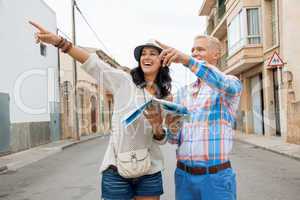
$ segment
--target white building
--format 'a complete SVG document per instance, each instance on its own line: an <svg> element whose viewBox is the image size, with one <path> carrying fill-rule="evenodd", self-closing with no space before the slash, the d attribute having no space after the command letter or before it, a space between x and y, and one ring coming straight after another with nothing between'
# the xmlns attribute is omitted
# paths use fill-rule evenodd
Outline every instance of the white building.
<svg viewBox="0 0 300 200"><path fill-rule="evenodd" d="M58 61L58 53L57 49L51 46L46 46L35 43L34 34L36 30L27 21L32 20L38 22L44 25L49 31L56 32L57 28L56 21L56 13L42 0L0 0L0 47L1 63L0 92L9 94L10 98L10 119L11 123L10 132L10 141L11 151L16 151L28 148L54 140L60 139L59 116L58 111L59 99L57 74L59 62Z"/></svg>

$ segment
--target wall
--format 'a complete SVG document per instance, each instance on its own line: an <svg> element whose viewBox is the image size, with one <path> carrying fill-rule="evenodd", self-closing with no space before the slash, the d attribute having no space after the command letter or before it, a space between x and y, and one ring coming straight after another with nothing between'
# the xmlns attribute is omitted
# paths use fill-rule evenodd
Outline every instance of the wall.
<svg viewBox="0 0 300 200"><path fill-rule="evenodd" d="M28 0L24 1L18 0L0 0L0 22L1 26L0 33L0 55L6 55L1 57L1 67L2 71L0 79L0 92L8 93L10 97L10 105L11 133L10 137L11 139L10 148L13 152L22 150L50 142L51 135L53 140L59 139L60 132L59 121L59 111L58 72L58 58L57 49L51 46L46 46L46 56L41 55L40 45L35 43L34 33L37 31L27 21L32 20L42 24L49 31L56 32L56 14L41 0Z"/></svg>
<svg viewBox="0 0 300 200"><path fill-rule="evenodd" d="M15 123L11 125L11 146L10 148L11 152L16 152L24 150L41 145L46 144L50 142L50 129L49 122L32 122L30 123Z"/></svg>
<svg viewBox="0 0 300 200"><path fill-rule="evenodd" d="M287 1L281 0L279 2L279 19L280 29L279 33L280 39L280 53L283 59L286 64L284 68L284 73L290 74L290 78L291 82L284 86L283 91L283 96L282 100L284 107L282 115L282 119L285 123L287 125L283 128L286 133L286 141L293 143L300 144L300 117L299 112L300 106L300 72L299 68L300 64L299 58L300 52L300 45L294 45L299 44L300 40L300 36L299 34L300 30L299 21L300 15L299 11L300 5L300 0L291 0ZM286 84L288 81L286 79Z"/></svg>
<svg viewBox="0 0 300 200"><path fill-rule="evenodd" d="M299 22L300 14L299 10L300 6L300 0L291 0L287 1L281 0L279 6L281 11L279 17L280 15L280 28L281 26L280 35L280 46L281 46L280 50L286 63L285 70L293 72L293 88L295 91L295 101L300 101L300 72L299 68L300 62L299 58L300 52L300 45L294 45L299 44L300 40L300 29Z"/></svg>
<svg viewBox="0 0 300 200"><path fill-rule="evenodd" d="M11 120L13 123L26 122L50 121L50 111L48 108L49 102L59 102L58 94L57 75L58 57L56 48L49 46L47 48L47 56L45 57L40 55L40 46L35 43L34 35L35 29L27 21L32 20L39 22L50 31L56 32L56 15L43 1L37 0L28 0L24 1L16 0L2 0L0 3L0 22L1 26L0 33L0 55L6 55L1 57L1 69L5 69L5 72L0 79L0 92L10 93L11 101L10 107L11 115ZM28 107L34 110L43 109L39 112L35 113L25 108ZM26 105L22 107L18 100L18 99ZM29 73L27 77L22 78L25 74L23 73ZM19 94L21 98L14 98ZM20 87L17 86L19 80L20 82ZM17 92L14 92L16 86L17 87ZM54 76L52 72L56 73Z"/></svg>
<svg viewBox="0 0 300 200"><path fill-rule="evenodd" d="M109 130L109 124L110 122L108 108L108 100L105 94L106 92L103 88L99 87L99 86L96 80L82 69L81 68L81 64L78 63L77 68L78 81L77 84L78 106L79 134L82 135L88 135L98 133L107 133ZM68 55L64 54L60 54L61 68L61 94L62 102L61 106L62 114L61 112L62 122L62 138L75 138L75 121L74 102L73 75L73 61ZM91 100L92 95L96 98L96 132L92 131L91 116ZM66 94L66 89L64 89L64 84L67 80L69 82L68 97ZM89 52L92 53L96 52L96 48L82 47Z"/></svg>

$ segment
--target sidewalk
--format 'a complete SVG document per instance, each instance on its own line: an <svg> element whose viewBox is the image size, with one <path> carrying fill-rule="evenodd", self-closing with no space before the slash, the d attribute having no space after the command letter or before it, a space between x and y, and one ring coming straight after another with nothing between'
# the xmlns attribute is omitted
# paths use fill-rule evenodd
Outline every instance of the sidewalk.
<svg viewBox="0 0 300 200"><path fill-rule="evenodd" d="M241 142L247 143L266 150L272 151L272 152L287 156L300 161L300 145L293 144L287 143L282 140L282 138L273 136L274 137L259 136L251 134L244 134L237 132L235 134L235 139Z"/></svg>
<svg viewBox="0 0 300 200"><path fill-rule="evenodd" d="M21 168L30 164L38 161L63 150L74 145L98 138L103 136L107 136L104 134L96 134L98 135L86 136L82 136L79 141L73 140L75 139L66 140L62 140L43 145L23 151L0 157L0 175L7 172L12 171L16 171Z"/></svg>
<svg viewBox="0 0 300 200"><path fill-rule="evenodd" d="M0 158L0 175L7 172L12 171L16 171L21 168L35 162L54 154L74 145L107 135L99 134L101 135L86 136L82 136L80 141L72 140L64 140L51 143L20 152L1 157ZM277 137L269 137L245 134L237 133L235 135L235 140L253 145L267 150L287 156L300 161L300 145L285 143L281 138Z"/></svg>

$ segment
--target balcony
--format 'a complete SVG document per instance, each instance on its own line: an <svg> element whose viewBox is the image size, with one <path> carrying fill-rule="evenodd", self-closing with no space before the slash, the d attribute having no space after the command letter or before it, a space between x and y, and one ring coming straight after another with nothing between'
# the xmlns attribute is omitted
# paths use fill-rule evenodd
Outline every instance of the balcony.
<svg viewBox="0 0 300 200"><path fill-rule="evenodd" d="M226 18L222 18L222 20L218 22L218 23L213 30L211 34L211 36L213 36L220 39L226 35L227 33L227 29Z"/></svg>
<svg viewBox="0 0 300 200"><path fill-rule="evenodd" d="M244 46L233 54L228 57L227 60L227 67L223 71L228 74L238 74L244 71L248 70L254 66L255 66L264 62L263 53L263 49L262 45L258 44L254 45L249 44Z"/></svg>
<svg viewBox="0 0 300 200"><path fill-rule="evenodd" d="M216 4L216 0L203 0L203 3L199 11L199 16L208 16Z"/></svg>
<svg viewBox="0 0 300 200"><path fill-rule="evenodd" d="M210 9L210 13L206 16L209 16L208 21L208 25L206 31L207 34L210 35L214 36L220 39L221 38L227 33L226 29L227 29L226 21L226 17L224 17L226 12L226 7L224 2L226 1L222 0L218 0L216 4L213 8Z"/></svg>

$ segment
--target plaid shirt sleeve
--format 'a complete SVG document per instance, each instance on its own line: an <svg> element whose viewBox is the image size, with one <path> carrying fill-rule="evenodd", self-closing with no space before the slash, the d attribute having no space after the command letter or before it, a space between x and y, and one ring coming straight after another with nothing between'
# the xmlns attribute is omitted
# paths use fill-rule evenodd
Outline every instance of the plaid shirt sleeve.
<svg viewBox="0 0 300 200"><path fill-rule="evenodd" d="M172 133L168 128L167 133L167 138L169 143L172 144L179 144L179 135L180 131L177 133Z"/></svg>
<svg viewBox="0 0 300 200"><path fill-rule="evenodd" d="M204 81L209 85L216 89L221 93L224 94L225 98L231 102L233 101L235 102L237 98L235 97L239 97L241 93L242 89L242 85L240 81L237 77L231 75L227 75L218 70L207 66L205 61L199 61L195 59L191 58L190 58L188 66L195 74L197 77Z"/></svg>

